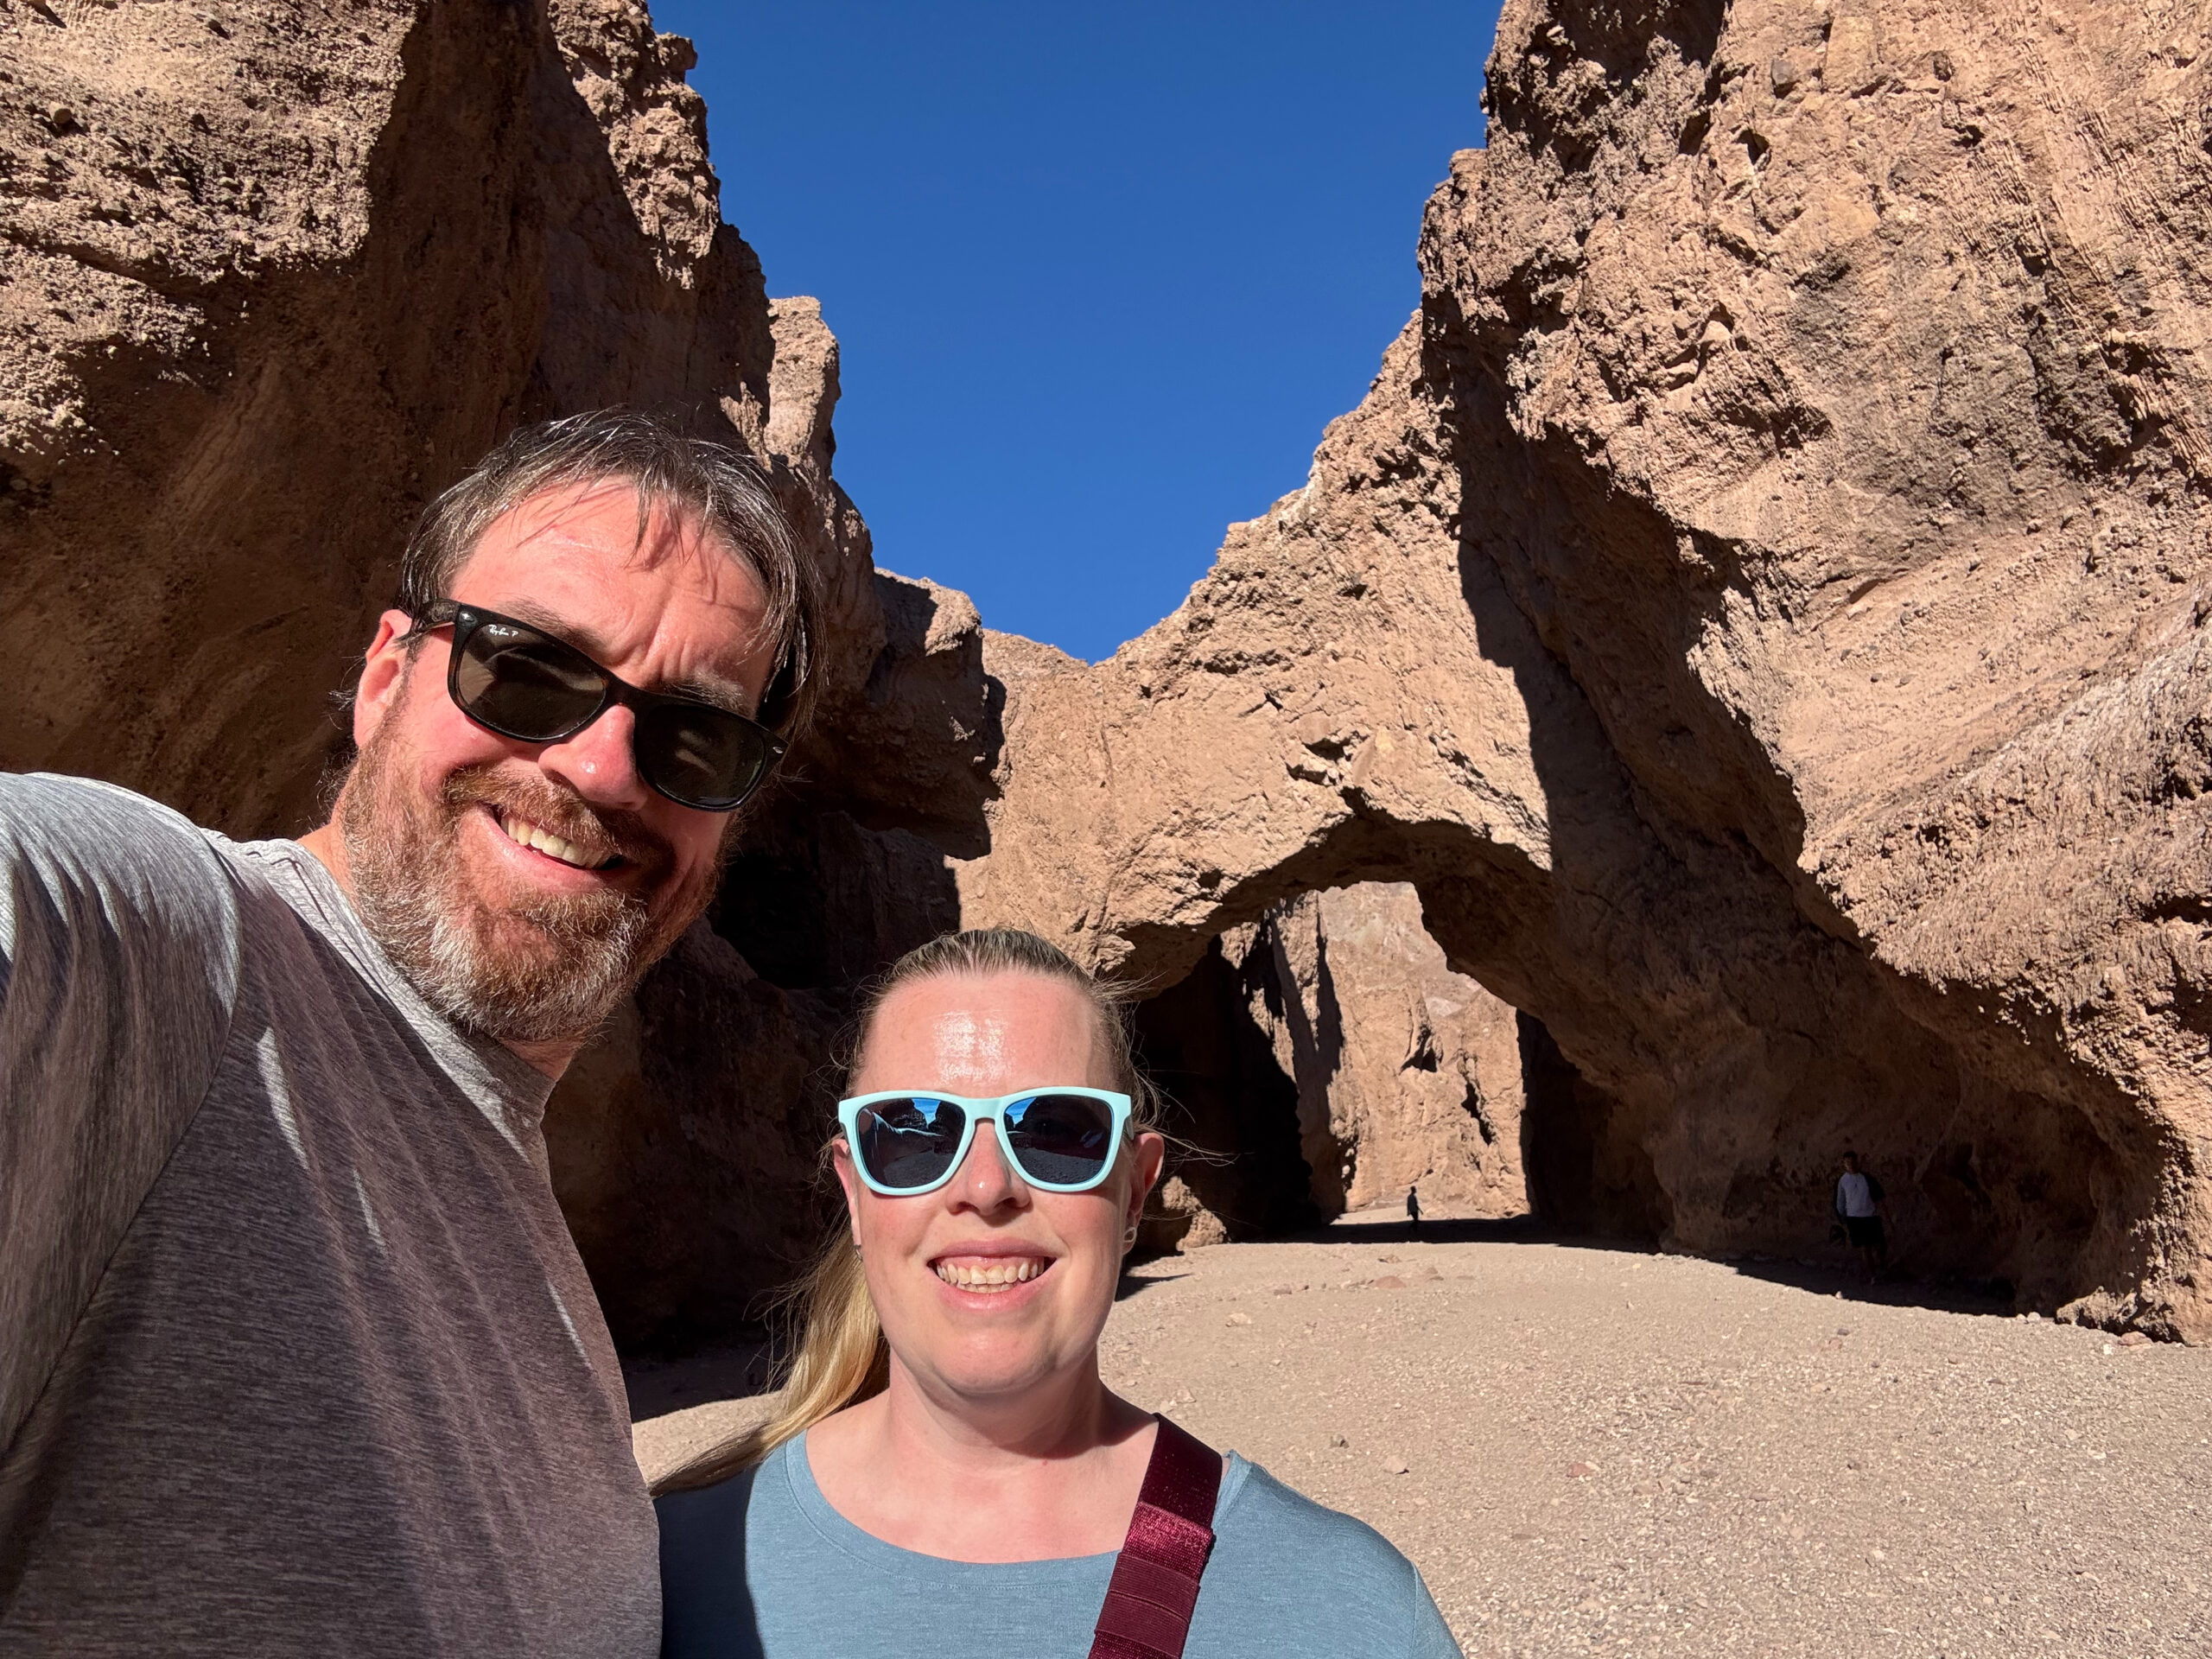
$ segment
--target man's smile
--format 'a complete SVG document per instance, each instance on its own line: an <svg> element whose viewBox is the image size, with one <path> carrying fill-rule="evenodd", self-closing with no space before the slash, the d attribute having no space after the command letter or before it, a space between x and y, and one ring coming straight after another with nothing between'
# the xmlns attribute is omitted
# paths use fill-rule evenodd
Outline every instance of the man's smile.
<svg viewBox="0 0 2212 1659"><path fill-rule="evenodd" d="M625 861L618 852L595 850L561 837L537 823L507 809L495 806L489 809L494 823L511 841L573 868L592 871L612 869Z"/></svg>

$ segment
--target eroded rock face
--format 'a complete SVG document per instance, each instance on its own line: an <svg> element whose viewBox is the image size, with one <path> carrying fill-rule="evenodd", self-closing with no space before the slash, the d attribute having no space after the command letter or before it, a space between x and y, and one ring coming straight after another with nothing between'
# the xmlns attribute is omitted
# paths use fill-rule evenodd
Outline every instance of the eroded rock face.
<svg viewBox="0 0 2212 1659"><path fill-rule="evenodd" d="M1165 1123L1178 1150L1141 1244L1147 1252L1278 1235L1376 1205L1399 1209L1416 1186L1427 1214L1466 1217L1518 1217L1532 1208L1523 1168L1523 1017L1471 979L1452 971L1424 926L1419 894L1407 883L1364 883L1287 899L1258 923L1229 930L1182 981L1140 1006L1137 1026L1146 1066L1168 1098ZM1550 1195L1567 1225L1589 1224L1580 1182L1570 1175L1567 1193Z"/></svg>
<svg viewBox="0 0 2212 1659"><path fill-rule="evenodd" d="M1423 925L1418 893L1405 883L1363 883L1291 899L1255 927L1233 931L1224 943L1240 959L1250 994L1250 1017L1271 1039L1278 1065L1296 1084L1298 1123L1313 1201L1324 1217L1402 1203L1416 1185L1429 1213L1485 1217L1520 1215L1529 1208L1522 1168L1522 1059L1516 1011L1471 979L1452 971Z"/></svg>
<svg viewBox="0 0 2212 1659"><path fill-rule="evenodd" d="M1424 301L1359 410L1330 428L1306 487L1238 529L1181 610L1109 662L1014 687L991 855L961 874L967 915L1024 920L1116 970L1173 981L1218 938L1300 891L1368 878L1412 881L1452 965L1540 1018L1596 1102L1586 1139L1616 1219L1686 1249L1797 1252L1819 1235L1836 1154L1851 1143L1882 1172L1914 1267L2012 1279L2031 1301L2171 1332L2212 1334L2207 1158L2207 654L2205 247L2212 207L2208 60L2191 7L2075 4L2006 19L1901 3L1553 6L1509 4L1490 71L1491 148L1458 157L1423 226Z"/></svg>
<svg viewBox="0 0 2212 1659"><path fill-rule="evenodd" d="M9 153L0 207L10 249L0 331L0 654L27 695L0 701L0 750L10 764L101 772L236 832L296 828L311 820L318 768L338 733L324 705L389 596L403 535L422 505L518 419L611 402L765 410L773 351L757 263L720 218L704 162L703 107L680 83L689 46L652 35L641 6L372 3L344 20L281 4L16 6L0 14L0 128Z"/></svg>

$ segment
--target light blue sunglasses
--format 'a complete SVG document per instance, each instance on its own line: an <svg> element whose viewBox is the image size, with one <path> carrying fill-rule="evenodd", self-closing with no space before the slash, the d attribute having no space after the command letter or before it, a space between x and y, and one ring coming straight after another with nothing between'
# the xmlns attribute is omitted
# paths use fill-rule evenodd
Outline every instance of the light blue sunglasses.
<svg viewBox="0 0 2212 1659"><path fill-rule="evenodd" d="M991 1099L974 1099L938 1091L893 1090L866 1094L840 1101L837 1115L856 1168L868 1188L882 1196L914 1196L935 1190L950 1180L965 1159L980 1122L994 1122L1002 1154L1025 1183L1045 1191L1073 1193L1096 1189L1109 1178L1130 1120L1132 1099L1127 1094L1084 1087L1055 1087L1025 1090Z"/></svg>

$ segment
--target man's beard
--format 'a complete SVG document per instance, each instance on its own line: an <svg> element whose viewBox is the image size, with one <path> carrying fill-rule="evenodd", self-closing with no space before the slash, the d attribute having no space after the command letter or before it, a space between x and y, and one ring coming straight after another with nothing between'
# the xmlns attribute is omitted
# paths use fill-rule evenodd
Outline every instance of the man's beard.
<svg viewBox="0 0 2212 1659"><path fill-rule="evenodd" d="M345 844L356 906L369 933L427 1002L462 1027L509 1043L582 1042L595 1031L648 968L706 906L719 872L712 867L671 892L672 849L631 814L600 811L539 775L475 766L452 773L432 798L415 789L404 765L394 720L361 753L339 805L339 829ZM461 861L461 819L479 803L503 810L584 848L613 847L645 874L638 890L534 895L496 908L473 889Z"/></svg>

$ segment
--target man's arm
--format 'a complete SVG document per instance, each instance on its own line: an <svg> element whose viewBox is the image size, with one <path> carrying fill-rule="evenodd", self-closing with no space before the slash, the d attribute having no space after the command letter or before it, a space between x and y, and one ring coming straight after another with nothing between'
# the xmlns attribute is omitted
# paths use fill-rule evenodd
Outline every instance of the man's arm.
<svg viewBox="0 0 2212 1659"><path fill-rule="evenodd" d="M76 779L0 774L0 1457L12 1443L119 1243L204 1096L221 1053L238 987L239 942L236 901L227 872L203 836L183 818L128 791Z"/></svg>

